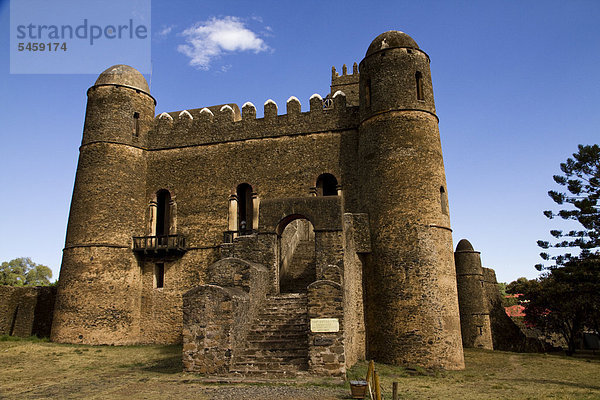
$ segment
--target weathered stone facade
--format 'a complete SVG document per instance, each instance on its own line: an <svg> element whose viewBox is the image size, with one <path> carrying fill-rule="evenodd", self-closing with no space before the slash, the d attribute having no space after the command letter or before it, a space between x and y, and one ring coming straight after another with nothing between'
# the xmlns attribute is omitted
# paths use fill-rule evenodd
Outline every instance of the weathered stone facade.
<svg viewBox="0 0 600 400"><path fill-rule="evenodd" d="M287 101L285 114L278 115L277 105L270 100L264 103L264 118L256 118L256 108L251 103L222 105L155 115L155 101L143 76L129 66L114 66L103 72L88 92L88 105L62 264L52 339L61 342L98 344L183 343L185 369L207 373L258 373L284 369L285 363L320 374L342 375L347 367L366 356L388 364L414 363L429 367L459 369L464 367L457 291L443 161L427 54L406 34L392 30L376 37L352 74L332 72L331 92L325 98L313 94L306 112L294 96ZM285 229L297 219L313 227L308 238ZM325 331L313 331L311 323L330 321ZM308 243L315 247L300 257L293 256ZM301 276L306 280L296 285L289 281Z"/></svg>
<svg viewBox="0 0 600 400"><path fill-rule="evenodd" d="M24 337L32 336L45 337L49 337L52 323L56 293L56 287L22 287L0 286L0 335L6 335Z"/></svg>

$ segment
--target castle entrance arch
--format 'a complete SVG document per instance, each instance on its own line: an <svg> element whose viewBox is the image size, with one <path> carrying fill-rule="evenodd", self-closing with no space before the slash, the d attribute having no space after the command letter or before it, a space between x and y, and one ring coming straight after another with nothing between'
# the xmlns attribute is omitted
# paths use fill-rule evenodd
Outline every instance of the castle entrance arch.
<svg viewBox="0 0 600 400"><path fill-rule="evenodd" d="M301 293L307 291L307 286L316 280L316 267L315 234L313 225L307 218L301 215L292 215L283 219L277 227L279 255L278 265L279 279L279 289L280 293Z"/></svg>

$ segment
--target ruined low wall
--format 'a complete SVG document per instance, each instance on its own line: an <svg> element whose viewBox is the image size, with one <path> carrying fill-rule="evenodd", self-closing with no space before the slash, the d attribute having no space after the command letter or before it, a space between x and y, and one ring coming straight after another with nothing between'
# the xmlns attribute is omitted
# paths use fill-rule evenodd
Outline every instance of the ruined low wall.
<svg viewBox="0 0 600 400"><path fill-rule="evenodd" d="M493 347L496 350L523 352L541 352L549 350L550 346L539 340L527 337L505 312L498 287L495 273L493 269L483 268L484 296L489 312L492 333Z"/></svg>
<svg viewBox="0 0 600 400"><path fill-rule="evenodd" d="M0 286L0 335L9 335L13 336L26 337L34 335L41 337L49 337L51 328L56 294L56 287L22 287Z"/></svg>
<svg viewBox="0 0 600 400"><path fill-rule="evenodd" d="M183 332L183 363L185 371L211 374L228 373L235 349L240 345L240 339L236 334L236 328L247 323L245 316L249 310L249 295L240 288L225 288L213 285L203 285L186 293L183 298L184 325Z"/></svg>
<svg viewBox="0 0 600 400"><path fill-rule="evenodd" d="M228 373L231 365L245 345L245 339L249 326L261 308L269 288L268 271L263 266L236 258L225 258L210 266L207 273L208 285L202 285L189 291L183 295L183 364L186 371L207 374Z"/></svg>

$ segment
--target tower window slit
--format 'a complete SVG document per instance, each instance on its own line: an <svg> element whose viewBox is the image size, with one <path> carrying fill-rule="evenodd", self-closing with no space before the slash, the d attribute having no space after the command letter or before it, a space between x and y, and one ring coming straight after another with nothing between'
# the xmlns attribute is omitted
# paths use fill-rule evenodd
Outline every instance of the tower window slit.
<svg viewBox="0 0 600 400"><path fill-rule="evenodd" d="M155 271L154 278L155 288L163 288L164 286L164 263L157 263L156 265L155 263L155 268L154 273Z"/></svg>
<svg viewBox="0 0 600 400"><path fill-rule="evenodd" d="M440 200L441 210L443 214L447 215L448 213L448 204L446 195L445 190L443 186L440 186Z"/></svg>
<svg viewBox="0 0 600 400"><path fill-rule="evenodd" d="M139 118L140 116L138 112L134 112L133 116L134 120L134 137L138 137L139 135L140 128L139 123Z"/></svg>
<svg viewBox="0 0 600 400"><path fill-rule="evenodd" d="M417 100L424 100L423 88L423 84L422 73L418 70L415 75L416 82L416 86Z"/></svg>

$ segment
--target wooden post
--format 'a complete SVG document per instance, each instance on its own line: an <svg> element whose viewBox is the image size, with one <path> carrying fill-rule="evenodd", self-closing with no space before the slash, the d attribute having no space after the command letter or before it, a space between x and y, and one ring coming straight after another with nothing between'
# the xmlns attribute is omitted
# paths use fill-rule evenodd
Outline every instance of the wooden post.
<svg viewBox="0 0 600 400"><path fill-rule="evenodd" d="M398 382L393 382L393 389L392 396L392 400L397 400L398 398Z"/></svg>
<svg viewBox="0 0 600 400"><path fill-rule="evenodd" d="M372 359L369 363L367 373L366 379L367 383L370 383L372 381L372 377L374 370L374 362Z"/></svg>
<svg viewBox="0 0 600 400"><path fill-rule="evenodd" d="M369 396L371 400L374 400L373 392L372 388L373 384L374 365L374 361L372 359L369 363L367 373L366 379L367 383L367 387L369 392Z"/></svg>
<svg viewBox="0 0 600 400"><path fill-rule="evenodd" d="M377 372L374 372L374 376L375 394L376 400L381 400L381 389L379 379Z"/></svg>

